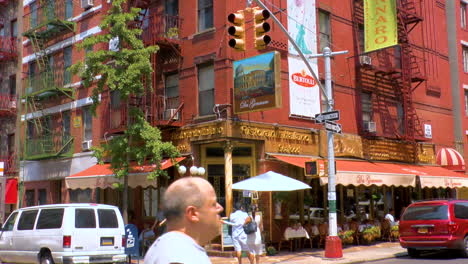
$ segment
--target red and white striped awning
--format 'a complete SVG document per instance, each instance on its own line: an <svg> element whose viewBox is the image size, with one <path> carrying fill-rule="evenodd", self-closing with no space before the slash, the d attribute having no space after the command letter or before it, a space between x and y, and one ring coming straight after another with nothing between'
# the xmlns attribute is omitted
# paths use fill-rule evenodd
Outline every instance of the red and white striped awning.
<svg viewBox="0 0 468 264"><path fill-rule="evenodd" d="M436 159L437 164L438 164L448 169L456 171L465 171L465 162L463 157L459 152L452 148L442 148L437 152Z"/></svg>

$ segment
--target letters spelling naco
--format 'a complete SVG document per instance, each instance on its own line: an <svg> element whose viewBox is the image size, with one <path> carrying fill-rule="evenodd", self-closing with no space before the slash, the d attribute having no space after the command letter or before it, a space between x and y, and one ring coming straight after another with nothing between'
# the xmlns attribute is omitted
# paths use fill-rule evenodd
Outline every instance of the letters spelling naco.
<svg viewBox="0 0 468 264"><path fill-rule="evenodd" d="M398 41L397 32L396 7L395 0L365 0L364 5L365 29L365 52L367 52L396 45Z"/></svg>

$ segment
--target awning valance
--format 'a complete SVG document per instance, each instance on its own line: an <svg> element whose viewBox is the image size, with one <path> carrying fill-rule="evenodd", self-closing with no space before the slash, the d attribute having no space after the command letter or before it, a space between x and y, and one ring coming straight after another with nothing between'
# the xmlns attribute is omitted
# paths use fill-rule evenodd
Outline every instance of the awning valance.
<svg viewBox="0 0 468 264"><path fill-rule="evenodd" d="M114 188L113 184L119 182L119 179L115 178L109 164L97 164L85 170L65 178L66 187L69 189L106 188ZM157 166L153 165L145 165L139 166L135 165L130 168L128 180L129 187L134 188L139 186L145 188L151 186L156 186L156 180L150 182L147 178L148 173L154 170ZM163 170L175 165L170 159L164 159L161 163L161 169ZM186 158L185 157L175 158L176 164Z"/></svg>
<svg viewBox="0 0 468 264"><path fill-rule="evenodd" d="M464 187L468 187L468 178L466 174L460 173L438 166L426 166L408 165L400 165L402 170L419 176L422 188L429 187L460 188Z"/></svg>
<svg viewBox="0 0 468 264"><path fill-rule="evenodd" d="M270 156L272 156L277 159L289 164L291 164L298 167L304 168L305 166L305 162L307 161L311 161L313 160L312 157L304 156L284 155L270 154Z"/></svg>

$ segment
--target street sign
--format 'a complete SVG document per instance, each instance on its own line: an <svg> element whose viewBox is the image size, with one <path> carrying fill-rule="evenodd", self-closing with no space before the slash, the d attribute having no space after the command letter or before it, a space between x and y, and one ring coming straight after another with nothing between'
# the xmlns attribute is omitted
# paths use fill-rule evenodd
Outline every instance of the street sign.
<svg viewBox="0 0 468 264"><path fill-rule="evenodd" d="M337 110L333 111L320 113L315 115L315 123L320 124L318 123L323 123L326 121L335 121L340 120L340 112Z"/></svg>
<svg viewBox="0 0 468 264"><path fill-rule="evenodd" d="M338 133L340 134L342 133L342 129L341 124L339 124L329 121L325 121L325 128L326 130L334 133Z"/></svg>

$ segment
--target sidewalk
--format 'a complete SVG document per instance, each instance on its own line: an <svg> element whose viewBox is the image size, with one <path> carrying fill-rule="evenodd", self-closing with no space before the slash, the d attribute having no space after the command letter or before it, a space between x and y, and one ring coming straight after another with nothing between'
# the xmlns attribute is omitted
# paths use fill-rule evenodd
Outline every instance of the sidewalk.
<svg viewBox="0 0 468 264"><path fill-rule="evenodd" d="M336 264L349 263L353 263L392 258L398 256L403 256L407 255L406 250L402 248L398 242L385 242L367 246L351 246L343 249L343 257L339 259L326 259L324 256L324 249L306 249L296 252L281 251L280 253L274 256L265 256L261 258L260 263L299 263L303 264L332 263ZM210 257L213 264L237 264L237 259L233 257ZM248 258L244 257L242 263L249 264Z"/></svg>

